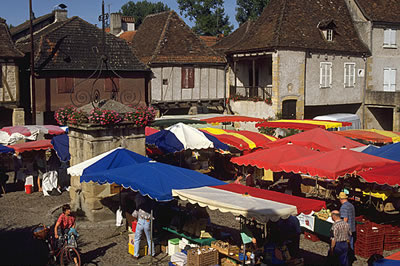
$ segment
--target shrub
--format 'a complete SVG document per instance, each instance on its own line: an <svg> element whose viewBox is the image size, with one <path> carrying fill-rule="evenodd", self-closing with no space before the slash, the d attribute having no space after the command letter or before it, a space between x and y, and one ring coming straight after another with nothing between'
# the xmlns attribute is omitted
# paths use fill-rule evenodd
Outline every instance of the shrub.
<svg viewBox="0 0 400 266"><path fill-rule="evenodd" d="M76 108L72 106L66 106L68 107L60 108L55 111L54 117L58 124L61 125L67 125L68 120L70 115L74 112L76 112Z"/></svg>

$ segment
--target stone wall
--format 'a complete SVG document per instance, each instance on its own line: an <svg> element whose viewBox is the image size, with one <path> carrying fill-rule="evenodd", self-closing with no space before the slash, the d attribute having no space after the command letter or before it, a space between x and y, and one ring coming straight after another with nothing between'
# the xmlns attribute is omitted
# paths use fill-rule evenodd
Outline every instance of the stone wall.
<svg viewBox="0 0 400 266"><path fill-rule="evenodd" d="M136 128L131 124L122 124L111 127L105 127L89 125L85 125L79 126L69 125L69 140L71 159L71 166L75 165L112 149L119 147L123 147L140 154L145 155L145 133L144 128ZM111 185L100 185L93 183L80 183L80 176L72 176L70 194L72 207L74 210L81 209L89 220L94 221L98 221L110 219L114 219L116 214L107 207L103 205L101 201L106 198L115 195Z"/></svg>

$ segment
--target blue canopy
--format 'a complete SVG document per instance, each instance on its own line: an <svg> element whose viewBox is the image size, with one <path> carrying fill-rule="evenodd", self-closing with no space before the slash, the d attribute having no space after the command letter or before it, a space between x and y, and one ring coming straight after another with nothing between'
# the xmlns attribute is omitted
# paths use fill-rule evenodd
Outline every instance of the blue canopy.
<svg viewBox="0 0 400 266"><path fill-rule="evenodd" d="M363 151L365 153L383 158L384 158L400 162L400 142L396 143L395 143L383 146L381 148L373 149L369 150L367 149Z"/></svg>
<svg viewBox="0 0 400 266"><path fill-rule="evenodd" d="M57 155L60 159L60 160L65 162L69 161L71 157L69 151L69 139L67 134L61 134L63 135L58 135L53 137L51 141L51 143L53 146L54 150L55 150Z"/></svg>
<svg viewBox="0 0 400 266"><path fill-rule="evenodd" d="M161 150L166 153L172 153L180 151L187 149L206 149L212 147L216 149L229 150L229 146L225 144L220 141L215 137L209 134L181 123L175 125L148 136L146 136L146 144L150 144L155 145Z"/></svg>
<svg viewBox="0 0 400 266"><path fill-rule="evenodd" d="M194 188L206 186L213 186L222 185L226 183L219 180L192 170L182 168L166 164L151 161L144 163L131 165L110 170L88 173L86 173L86 169L81 177L81 182L86 182L93 181L101 184L108 183L113 183L121 185L126 188L129 188L135 191L139 191L144 196L148 196L158 201L167 201L172 200L172 189L181 189Z"/></svg>
<svg viewBox="0 0 400 266"><path fill-rule="evenodd" d="M14 151L15 150L6 146L4 146L0 144L0 153L13 153Z"/></svg>
<svg viewBox="0 0 400 266"><path fill-rule="evenodd" d="M126 149L116 149L116 150L104 157L94 163L83 170L83 174L89 174L117 168L142 163L148 162L152 159L149 158Z"/></svg>

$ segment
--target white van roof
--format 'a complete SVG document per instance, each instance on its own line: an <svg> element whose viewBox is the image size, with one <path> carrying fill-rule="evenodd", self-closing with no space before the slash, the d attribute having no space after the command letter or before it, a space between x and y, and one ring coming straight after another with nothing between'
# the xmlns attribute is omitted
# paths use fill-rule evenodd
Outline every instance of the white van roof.
<svg viewBox="0 0 400 266"><path fill-rule="evenodd" d="M332 114L319 116L314 117L313 120L326 120L337 121L341 121L345 122L350 121L359 120L359 119L358 115L354 114L346 113L334 113L336 114Z"/></svg>

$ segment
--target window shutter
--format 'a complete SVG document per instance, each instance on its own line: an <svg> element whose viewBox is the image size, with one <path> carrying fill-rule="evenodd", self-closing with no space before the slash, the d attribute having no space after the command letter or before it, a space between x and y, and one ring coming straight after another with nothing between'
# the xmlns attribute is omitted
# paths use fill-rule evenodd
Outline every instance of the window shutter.
<svg viewBox="0 0 400 266"><path fill-rule="evenodd" d="M391 73L390 86L390 91L395 91L396 89L396 71L397 73L396 69L392 69L390 73Z"/></svg>
<svg viewBox="0 0 400 266"><path fill-rule="evenodd" d="M347 75L348 71L348 64L344 64L344 84L345 88L348 84L347 81L348 83L348 73Z"/></svg>
<svg viewBox="0 0 400 266"><path fill-rule="evenodd" d="M181 88L186 88L188 87L187 78L187 68L182 67L181 70Z"/></svg>
<svg viewBox="0 0 400 266"><path fill-rule="evenodd" d="M350 84L353 86L355 86L355 75L356 77L355 68L355 64L353 64L351 65L352 69L351 74L352 80Z"/></svg>
<svg viewBox="0 0 400 266"><path fill-rule="evenodd" d="M194 88L194 68L189 68L188 71L188 88Z"/></svg>
<svg viewBox="0 0 400 266"><path fill-rule="evenodd" d="M119 89L119 78L106 78L104 84L106 93L107 92L111 92L113 91L113 87L117 92Z"/></svg>
<svg viewBox="0 0 400 266"><path fill-rule="evenodd" d="M330 63L328 66L327 64L329 76L329 86L332 86L332 66Z"/></svg>
<svg viewBox="0 0 400 266"><path fill-rule="evenodd" d="M61 77L57 78L57 89L58 93L71 93L73 89L74 84L73 83L73 78L69 77Z"/></svg>
<svg viewBox="0 0 400 266"><path fill-rule="evenodd" d="M390 77L390 69L384 69L384 82L383 87L384 85L384 91L389 91L390 87L389 89Z"/></svg>
<svg viewBox="0 0 400 266"><path fill-rule="evenodd" d="M320 64L320 87L324 87L323 84L324 86L323 81L323 76L324 75L323 71L324 73L323 64Z"/></svg>
<svg viewBox="0 0 400 266"><path fill-rule="evenodd" d="M182 67L181 72L181 88L194 88L194 68L192 67Z"/></svg>
<svg viewBox="0 0 400 266"><path fill-rule="evenodd" d="M390 43L390 29L385 29L384 32L384 45L389 45Z"/></svg>
<svg viewBox="0 0 400 266"><path fill-rule="evenodd" d="M396 30L390 30L390 45L396 45Z"/></svg>

